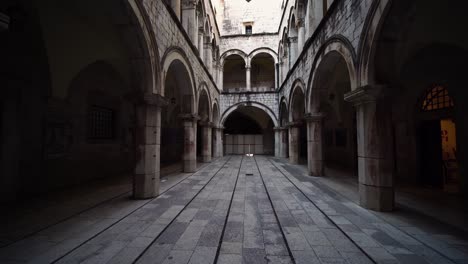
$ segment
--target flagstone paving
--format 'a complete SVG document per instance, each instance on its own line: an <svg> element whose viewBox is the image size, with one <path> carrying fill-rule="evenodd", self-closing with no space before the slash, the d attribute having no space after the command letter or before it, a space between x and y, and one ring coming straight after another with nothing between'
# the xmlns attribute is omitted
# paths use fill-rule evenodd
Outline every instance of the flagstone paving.
<svg viewBox="0 0 468 264"><path fill-rule="evenodd" d="M291 166L271 157L259 156L254 157L232 156L218 159L193 174L186 177L155 199L140 201L125 199L114 199L0 249L0 263L185 263L399 263L468 263L468 243L463 234L444 233L428 229L411 218L400 217L398 222L393 218L364 209Z"/></svg>

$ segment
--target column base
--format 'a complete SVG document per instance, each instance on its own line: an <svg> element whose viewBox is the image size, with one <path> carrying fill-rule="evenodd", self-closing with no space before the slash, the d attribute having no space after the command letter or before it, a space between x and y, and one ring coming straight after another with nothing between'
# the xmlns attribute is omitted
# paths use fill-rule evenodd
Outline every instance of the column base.
<svg viewBox="0 0 468 264"><path fill-rule="evenodd" d="M323 161L319 160L311 160L313 161L309 161L308 168L310 177L311 176L315 176L317 177L324 176Z"/></svg>
<svg viewBox="0 0 468 264"><path fill-rule="evenodd" d="M359 187L360 205L365 208L370 210L386 212L393 211L394 207L394 187L385 187L365 185L360 182Z"/></svg>
<svg viewBox="0 0 468 264"><path fill-rule="evenodd" d="M299 164L299 159L300 158L296 157L289 156L289 163L292 164Z"/></svg>
<svg viewBox="0 0 468 264"><path fill-rule="evenodd" d="M195 160L186 160L184 161L183 162L183 172L188 173L192 173L196 172L197 166L197 161Z"/></svg>
<svg viewBox="0 0 468 264"><path fill-rule="evenodd" d="M133 197L136 199L148 199L153 198L159 195L159 187L160 183L159 178L159 173L156 173L152 174L134 175Z"/></svg>
<svg viewBox="0 0 468 264"><path fill-rule="evenodd" d="M210 163L212 160L211 156L203 156L202 158L202 162L205 163Z"/></svg>

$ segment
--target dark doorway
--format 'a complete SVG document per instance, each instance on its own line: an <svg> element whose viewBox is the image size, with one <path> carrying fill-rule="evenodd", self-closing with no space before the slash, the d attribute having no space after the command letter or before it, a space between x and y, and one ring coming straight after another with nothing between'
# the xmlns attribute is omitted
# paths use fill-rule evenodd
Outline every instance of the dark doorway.
<svg viewBox="0 0 468 264"><path fill-rule="evenodd" d="M441 135L441 125L439 120L431 120L429 121L424 121L421 125L420 131L421 161L421 181L423 184L431 187L442 188L444 183L443 178L442 148Z"/></svg>

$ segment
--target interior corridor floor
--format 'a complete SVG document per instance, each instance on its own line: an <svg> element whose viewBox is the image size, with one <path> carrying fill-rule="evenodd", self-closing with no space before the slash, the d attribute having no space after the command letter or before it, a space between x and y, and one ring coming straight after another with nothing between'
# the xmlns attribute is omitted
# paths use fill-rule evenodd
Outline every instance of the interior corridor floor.
<svg viewBox="0 0 468 264"><path fill-rule="evenodd" d="M398 215L377 213L363 209L351 200L310 177L306 178L295 167L273 158L261 156L250 157L230 156L218 159L200 168L195 174L179 174L170 184L164 183L160 197L149 200L129 200L128 195L118 199L111 199L86 210L82 210L58 223L47 226L12 243L6 243L0 249L0 263L238 263L468 263L468 240L462 233L443 228L432 228L424 218L416 218L411 215Z"/></svg>

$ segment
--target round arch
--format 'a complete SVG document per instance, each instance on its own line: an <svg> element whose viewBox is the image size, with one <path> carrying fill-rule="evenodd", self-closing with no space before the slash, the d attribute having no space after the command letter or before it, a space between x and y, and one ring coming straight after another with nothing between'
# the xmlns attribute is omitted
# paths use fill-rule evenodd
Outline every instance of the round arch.
<svg viewBox="0 0 468 264"><path fill-rule="evenodd" d="M279 116L279 126L282 127L286 126L289 119L289 110L288 103L286 97L283 96L280 101Z"/></svg>
<svg viewBox="0 0 468 264"><path fill-rule="evenodd" d="M312 67L311 73L309 77L307 89L306 94L306 112L308 113L312 112L312 101L313 97L314 85L318 77L317 72L318 68L325 59L331 54L335 53L339 54L346 63L349 75L351 88L352 91L356 89L358 85L356 74L355 60L356 56L351 44L344 37L338 36L330 39L320 48L314 60Z"/></svg>
<svg viewBox="0 0 468 264"><path fill-rule="evenodd" d="M247 59L248 55L244 52L240 50L236 49L232 49L234 50L229 50L225 52L221 55L219 64L220 64L223 68L225 63L226 58L232 55L237 55L243 58L244 60L245 65L247 65Z"/></svg>
<svg viewBox="0 0 468 264"><path fill-rule="evenodd" d="M145 9L140 1L132 0L126 0L136 19L139 25L139 30L137 31L140 39L144 40L145 45L143 53L147 60L144 64L147 64L143 72L147 75L151 76L144 79L145 87L147 87L145 92L150 92L160 94L165 89L162 89L163 85L162 84L161 71L159 62L161 57L160 56L158 46L154 32L151 28L151 21Z"/></svg>
<svg viewBox="0 0 468 264"><path fill-rule="evenodd" d="M362 86L373 84L375 84L373 69L373 64L376 48L376 41L377 41L387 13L388 13L392 2L392 0L382 0L380 1L373 1L365 21L364 28L361 34L360 43L358 50L359 70L357 77L359 78L359 84Z"/></svg>
<svg viewBox="0 0 468 264"><path fill-rule="evenodd" d="M197 113L200 108L200 102L202 98L201 97L205 95L206 95L208 102L208 117L209 121L212 121L212 101L211 96L208 90L208 88L205 82L202 82L199 86L197 97Z"/></svg>
<svg viewBox="0 0 468 264"><path fill-rule="evenodd" d="M274 60L275 64L278 63L278 54L271 49L269 48L258 48L253 51L248 55L247 60L250 66L251 61L259 54L264 53L271 55Z"/></svg>
<svg viewBox="0 0 468 264"><path fill-rule="evenodd" d="M296 92L301 92L304 97L304 106L306 103L306 97L305 99L306 93L305 86L303 80L299 78L294 81L293 86L292 84L293 89L291 89L289 96L289 102L287 105L289 106L288 111L288 118L290 122L294 121L293 117L294 111L293 107L295 106L295 99ZM306 112L306 108L304 108L304 115Z"/></svg>
<svg viewBox="0 0 468 264"><path fill-rule="evenodd" d="M215 99L212 106L212 121L214 125L215 126L219 126L220 116L220 111L218 101Z"/></svg>
<svg viewBox="0 0 468 264"><path fill-rule="evenodd" d="M177 48L169 49L166 53L163 59L162 66L163 64L162 70L163 68L162 74L164 75L162 88L160 94L164 97L165 89L165 82L169 69L173 63L178 62L182 64L187 72L191 86L188 90L189 90L192 96L192 110L191 108L192 113L196 113L197 109L196 110L197 104L196 97L197 93L195 90L195 81L193 71L188 62L185 55L182 51Z"/></svg>
<svg viewBox="0 0 468 264"><path fill-rule="evenodd" d="M224 125L225 121L226 121L230 114L237 110L239 108L247 106L251 107L255 107L263 111L268 114L268 115L271 119L275 127L279 126L278 125L278 120L275 114L271 109L264 105L260 103L256 102L242 102L233 105L224 111L221 117L220 124L220 125Z"/></svg>

